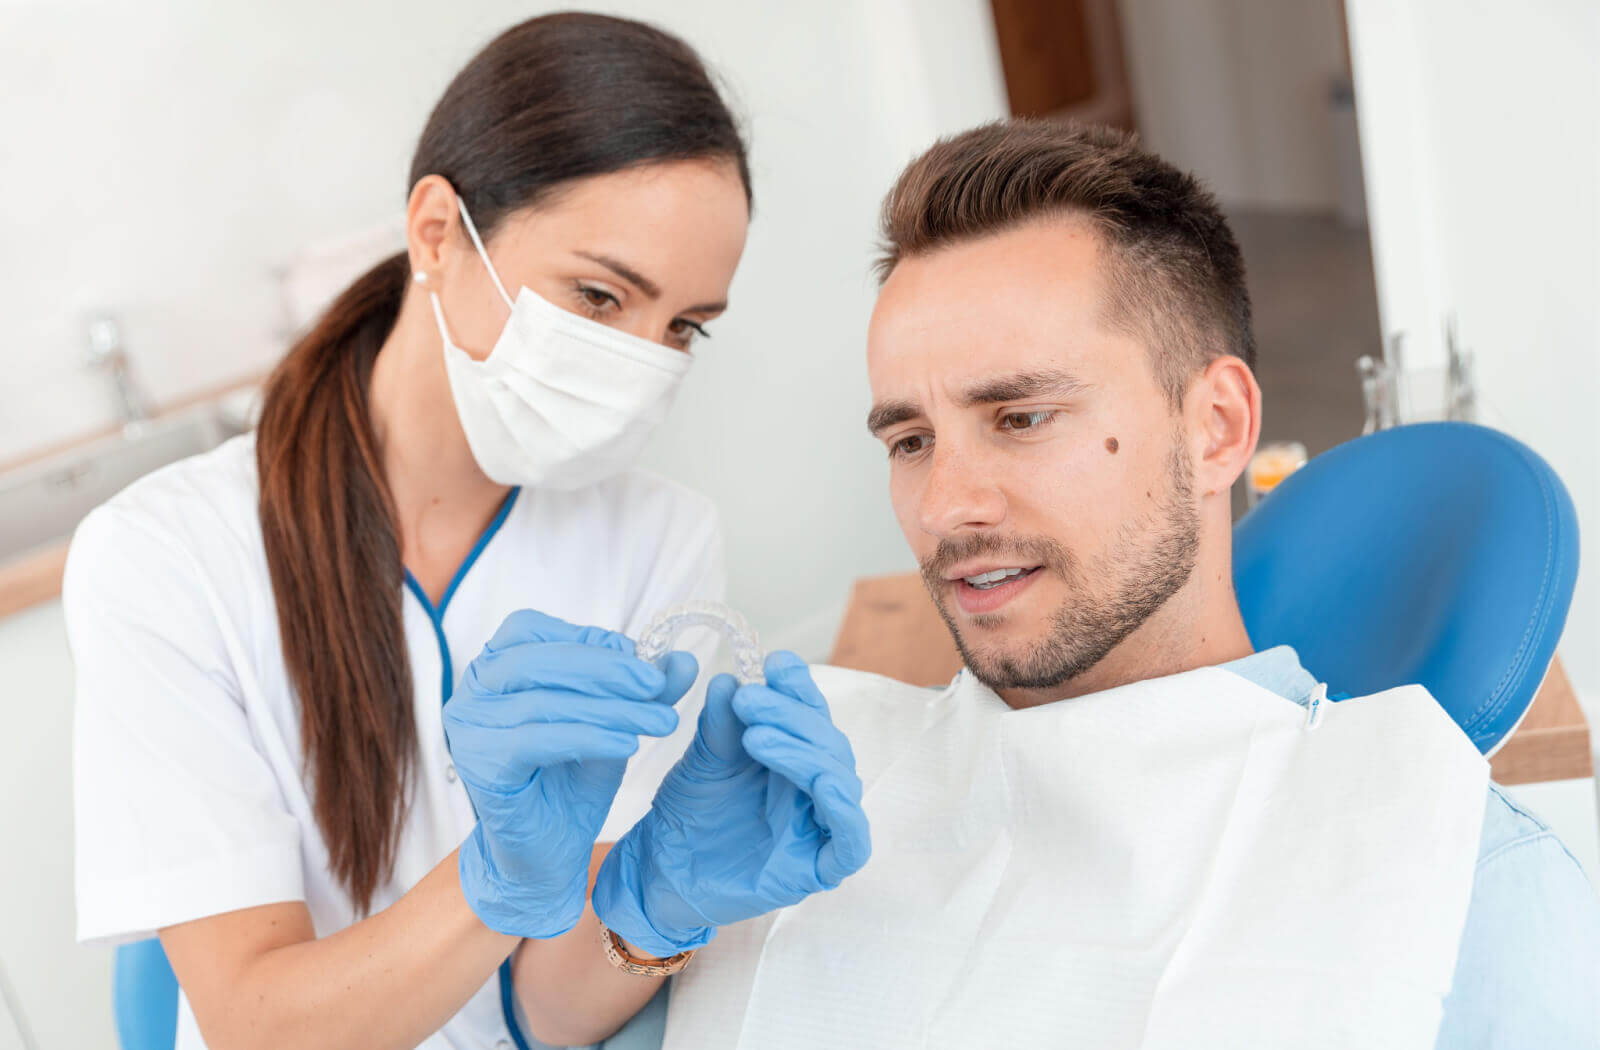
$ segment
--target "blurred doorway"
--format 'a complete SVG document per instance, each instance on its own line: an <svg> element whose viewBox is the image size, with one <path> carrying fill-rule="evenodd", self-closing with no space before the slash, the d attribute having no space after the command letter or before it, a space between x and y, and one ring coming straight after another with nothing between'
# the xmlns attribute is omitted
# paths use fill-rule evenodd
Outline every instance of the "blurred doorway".
<svg viewBox="0 0 1600 1050"><path fill-rule="evenodd" d="M1012 114L1060 118L1135 129L1120 18L1114 0L991 0L1003 73Z"/></svg>
<svg viewBox="0 0 1600 1050"><path fill-rule="evenodd" d="M1365 353L1381 357L1381 334L1363 192L1344 11L1337 0L990 0L1012 113L1110 124L1137 131L1148 147L1208 183L1228 214L1245 258L1259 350L1257 374L1264 392L1263 441L1300 441L1312 456L1360 434L1366 416L1354 362Z"/></svg>

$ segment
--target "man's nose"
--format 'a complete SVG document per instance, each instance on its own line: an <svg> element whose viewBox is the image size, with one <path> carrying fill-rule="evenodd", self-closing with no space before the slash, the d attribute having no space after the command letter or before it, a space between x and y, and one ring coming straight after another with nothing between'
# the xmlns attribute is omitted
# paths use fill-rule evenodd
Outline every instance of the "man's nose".
<svg viewBox="0 0 1600 1050"><path fill-rule="evenodd" d="M919 506L920 527L932 536L945 537L962 531L995 527L1003 521L1006 511L1004 495L993 473L985 469L980 459L964 454L959 450L936 445Z"/></svg>

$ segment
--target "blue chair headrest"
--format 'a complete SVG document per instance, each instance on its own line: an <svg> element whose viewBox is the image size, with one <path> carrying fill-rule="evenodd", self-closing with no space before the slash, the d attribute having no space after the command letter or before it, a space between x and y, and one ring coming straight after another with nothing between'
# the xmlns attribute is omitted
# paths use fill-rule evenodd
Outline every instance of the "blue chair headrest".
<svg viewBox="0 0 1600 1050"><path fill-rule="evenodd" d="M1495 430L1458 422L1404 426L1356 439L1317 457L1287 479L1238 524L1234 532L1235 584L1246 625L1256 649L1292 644L1309 670L1334 690L1359 696L1410 683L1424 684L1485 754L1509 735L1533 700L1552 659L1570 605L1578 569L1578 528L1572 500L1552 469L1526 446Z"/></svg>

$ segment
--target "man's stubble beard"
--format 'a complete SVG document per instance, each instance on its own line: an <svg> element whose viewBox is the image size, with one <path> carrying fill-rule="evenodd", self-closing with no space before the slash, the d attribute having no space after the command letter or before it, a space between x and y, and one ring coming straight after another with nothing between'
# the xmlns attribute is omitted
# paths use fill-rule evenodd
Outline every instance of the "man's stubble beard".
<svg viewBox="0 0 1600 1050"><path fill-rule="evenodd" d="M979 534L943 541L921 567L924 578L969 670L992 690L1057 688L1087 673L1152 616L1189 581L1198 558L1199 516L1193 501L1193 476L1181 438L1175 436L1168 456L1165 492L1150 513L1122 525L1108 553L1088 572L1065 546L1049 537L1013 538ZM1066 584L1068 596L1049 617L1049 634L1020 653L997 651L994 646L969 646L942 597L945 571L954 564L983 554L1021 554L1024 561L1037 561ZM972 616L975 626L1000 625L1007 613Z"/></svg>

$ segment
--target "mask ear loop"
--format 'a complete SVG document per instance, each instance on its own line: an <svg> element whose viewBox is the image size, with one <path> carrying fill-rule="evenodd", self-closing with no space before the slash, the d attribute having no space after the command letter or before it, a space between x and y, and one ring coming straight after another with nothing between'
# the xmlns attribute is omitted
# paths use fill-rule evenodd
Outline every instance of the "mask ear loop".
<svg viewBox="0 0 1600 1050"><path fill-rule="evenodd" d="M514 303L502 283L491 262L481 239L459 193L457 193L457 204L465 227L496 288L508 307L514 309Z"/></svg>
<svg viewBox="0 0 1600 1050"><path fill-rule="evenodd" d="M443 342L446 351L453 345L453 340L450 335L448 327L445 320L437 293L430 288L428 292L431 305Z"/></svg>

